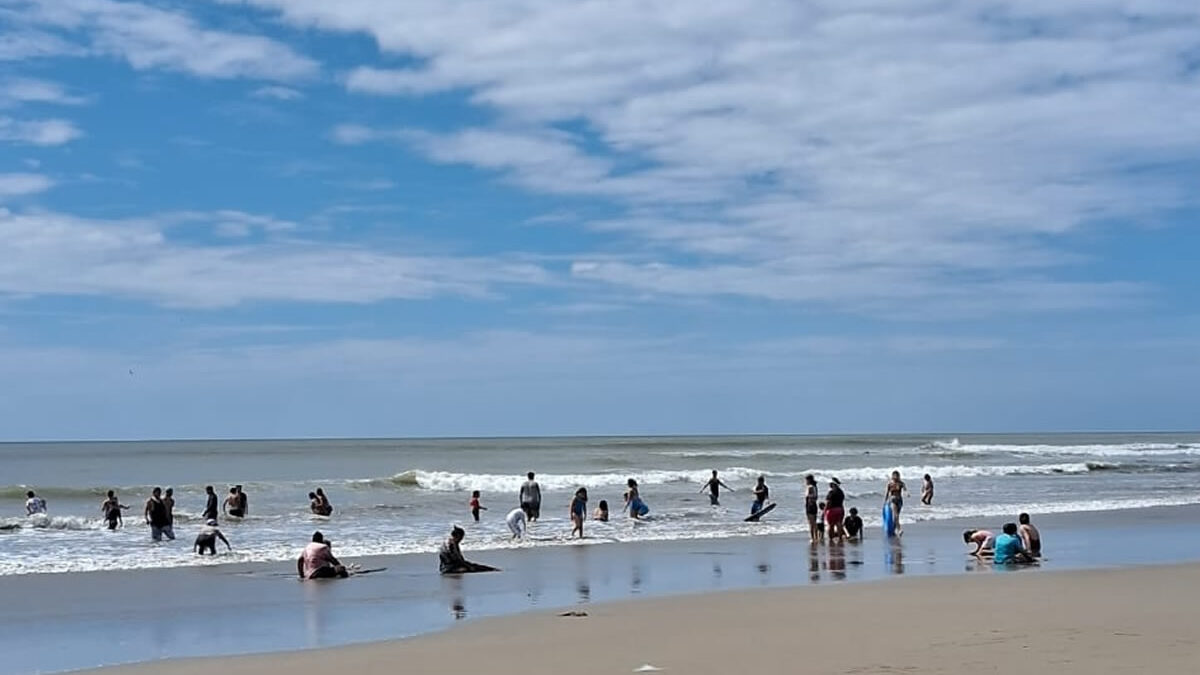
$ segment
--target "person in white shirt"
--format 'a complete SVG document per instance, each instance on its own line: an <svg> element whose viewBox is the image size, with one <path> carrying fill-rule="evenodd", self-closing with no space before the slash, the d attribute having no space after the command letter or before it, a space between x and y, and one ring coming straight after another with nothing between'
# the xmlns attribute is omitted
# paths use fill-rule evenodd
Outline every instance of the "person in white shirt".
<svg viewBox="0 0 1200 675"><path fill-rule="evenodd" d="M39 514L45 514L47 510L46 503L44 499L36 496L35 491L29 491L26 493L27 499L25 505L28 517Z"/></svg>
<svg viewBox="0 0 1200 675"><path fill-rule="evenodd" d="M507 514L505 521L513 535L513 539L523 538L527 525L527 518L523 508L515 508Z"/></svg>

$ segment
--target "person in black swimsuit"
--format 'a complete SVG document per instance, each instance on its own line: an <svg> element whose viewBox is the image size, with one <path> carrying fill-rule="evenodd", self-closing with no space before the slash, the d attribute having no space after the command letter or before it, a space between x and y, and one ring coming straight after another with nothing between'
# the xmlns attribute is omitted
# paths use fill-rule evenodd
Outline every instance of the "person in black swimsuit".
<svg viewBox="0 0 1200 675"><path fill-rule="evenodd" d="M709 480L705 483L700 492L708 491L710 500L710 505L715 506L719 505L720 488L723 487L733 493L734 490L718 478L718 471L714 469Z"/></svg>
<svg viewBox="0 0 1200 675"><path fill-rule="evenodd" d="M208 485L205 489L206 493L206 505L202 516L206 521L211 520L216 520L218 516L218 498L212 485Z"/></svg>

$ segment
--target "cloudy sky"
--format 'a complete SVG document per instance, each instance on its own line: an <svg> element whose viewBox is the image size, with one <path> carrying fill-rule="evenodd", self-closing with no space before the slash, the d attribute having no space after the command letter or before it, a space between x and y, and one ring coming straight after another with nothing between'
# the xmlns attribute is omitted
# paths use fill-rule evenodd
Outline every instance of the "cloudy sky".
<svg viewBox="0 0 1200 675"><path fill-rule="evenodd" d="M0 0L0 439L760 432L1194 429L1200 365L1200 4L1187 0L910 0L219 0Z"/></svg>

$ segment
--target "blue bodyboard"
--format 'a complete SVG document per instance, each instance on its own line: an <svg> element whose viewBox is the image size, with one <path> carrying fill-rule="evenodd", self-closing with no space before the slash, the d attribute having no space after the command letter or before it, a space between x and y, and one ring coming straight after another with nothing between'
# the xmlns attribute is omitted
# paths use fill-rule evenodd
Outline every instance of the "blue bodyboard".
<svg viewBox="0 0 1200 675"><path fill-rule="evenodd" d="M885 503L882 510L882 515L883 529L886 536L891 537L895 535L895 524L892 511L889 504Z"/></svg>

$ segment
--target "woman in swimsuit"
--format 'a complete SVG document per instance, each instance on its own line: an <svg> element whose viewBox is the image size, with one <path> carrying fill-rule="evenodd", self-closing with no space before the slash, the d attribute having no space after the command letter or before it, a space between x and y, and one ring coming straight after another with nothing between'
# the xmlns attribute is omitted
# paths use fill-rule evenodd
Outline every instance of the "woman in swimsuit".
<svg viewBox="0 0 1200 675"><path fill-rule="evenodd" d="M900 471L893 471L890 479L885 488L885 503L889 504L892 511L893 521L895 524L895 533L898 535L902 534L902 529L900 526L900 514L903 507L904 496L908 493L905 483L901 479Z"/></svg>
<svg viewBox="0 0 1200 675"><path fill-rule="evenodd" d="M587 489L581 487L576 492L570 506L570 516L573 526L571 534L573 536L577 533L582 540L583 536L583 530L587 501Z"/></svg>
<svg viewBox="0 0 1200 675"><path fill-rule="evenodd" d="M640 519L642 505L638 488L637 483L634 479L630 478L627 482L628 491L625 493L626 507L629 511L630 516L634 519Z"/></svg>
<svg viewBox="0 0 1200 675"><path fill-rule="evenodd" d="M805 512L808 520L810 535L810 542L814 544L818 542L818 489L813 475L809 474L805 476Z"/></svg>

